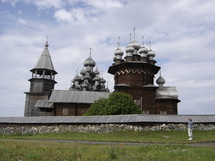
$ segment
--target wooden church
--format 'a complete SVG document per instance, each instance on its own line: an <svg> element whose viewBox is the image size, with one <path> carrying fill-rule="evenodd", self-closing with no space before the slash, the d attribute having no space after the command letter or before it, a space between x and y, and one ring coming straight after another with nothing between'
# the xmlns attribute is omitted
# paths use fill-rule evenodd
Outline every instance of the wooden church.
<svg viewBox="0 0 215 161"><path fill-rule="evenodd" d="M155 58L155 52L151 48L147 49L144 45L143 41L141 46L135 39L135 33L132 41L130 36L130 43L126 46L125 51L125 57L123 58L124 53L119 47L115 50L114 55L114 61L113 65L109 67L108 72L114 76L114 88L116 92L120 92L130 94L134 102L139 106L144 114L178 114L177 105L180 101L178 98L178 93L175 87L170 86L164 87L165 79L160 75L156 82L158 86L154 85L154 81L155 75L160 71L160 67L155 65L156 63Z"/></svg>
<svg viewBox="0 0 215 161"><path fill-rule="evenodd" d="M48 48L48 42L46 42L44 49L39 59L33 69L31 69L32 76L29 80L30 84L30 88L29 92L25 92L26 96L24 116L26 117L31 116L82 116L94 101L100 98L108 98L110 94L109 89L105 86L106 81L104 78L99 76L99 72L97 68L94 70L96 63L91 56L91 50L90 52L90 56L83 62L84 68L73 78L71 87L67 90L55 90L53 86L57 83L55 80L55 76L57 73L54 68ZM155 65L156 63L154 58L155 54L151 49L147 49L142 42L142 46L136 41L134 32L134 37L126 47L125 50L125 55L123 58L124 52L120 49L120 45L114 52L114 63L109 67L108 72L114 76L114 91L130 94L135 103L139 106L144 114L177 114L177 103L180 102L177 91L175 87L164 87L165 79L160 75L156 82L159 85L154 85L154 81L155 75L159 72L160 67Z"/></svg>
<svg viewBox="0 0 215 161"><path fill-rule="evenodd" d="M94 101L100 98L108 98L110 93L109 89L105 87L106 80L102 77L99 77L99 72L97 68L94 70L96 63L92 58L90 52L90 56L83 62L84 68L80 72L80 76L78 72L72 81L72 86L67 90L55 90L53 86L57 83L55 80L55 76L57 73L54 68L48 48L48 42L46 42L44 49L39 59L33 69L29 70L32 72L32 78L28 80L30 81L30 92L25 92L26 96L24 116L82 116Z"/></svg>

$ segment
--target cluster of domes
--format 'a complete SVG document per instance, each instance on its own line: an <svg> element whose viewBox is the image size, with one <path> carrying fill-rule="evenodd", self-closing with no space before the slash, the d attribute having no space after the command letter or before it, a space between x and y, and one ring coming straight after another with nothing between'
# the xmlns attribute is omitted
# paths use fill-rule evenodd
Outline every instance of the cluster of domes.
<svg viewBox="0 0 215 161"><path fill-rule="evenodd" d="M93 69L96 65L96 63L92 58L90 54L89 58L86 59L83 64L84 66L84 67L80 72L80 77L78 73L77 74L73 79L72 81L72 85L69 89L69 90L82 91L98 91L105 92L109 92L111 91L107 88L105 88L105 85L106 81L103 77L99 77L100 72L99 72L97 67L96 70L93 70Z"/></svg>
<svg viewBox="0 0 215 161"><path fill-rule="evenodd" d="M154 51L152 49L151 51L151 46L150 44L150 49L148 49L144 46L144 42L143 41L141 46L136 40L135 38L135 34L134 32L134 37L132 41L130 39L130 42L126 47L125 49L126 55L124 59L122 57L124 53L120 48L118 44L118 48L114 51L114 60L115 64L118 64L127 61L138 61L147 62L154 65L157 62L154 59L155 55L156 55ZM130 36L131 38L131 35ZM142 38L143 40L143 37Z"/></svg>

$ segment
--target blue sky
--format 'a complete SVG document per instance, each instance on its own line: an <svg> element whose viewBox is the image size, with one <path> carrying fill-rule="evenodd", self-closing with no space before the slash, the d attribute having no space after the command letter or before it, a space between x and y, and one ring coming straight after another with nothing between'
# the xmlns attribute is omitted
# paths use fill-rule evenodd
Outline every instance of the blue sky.
<svg viewBox="0 0 215 161"><path fill-rule="evenodd" d="M114 51L116 50L117 46L118 37L120 37L120 46L123 51L129 42L129 35L133 32L133 28L136 27L135 34L136 39L141 45L143 36L146 45L150 40L152 49L156 54L157 65L161 67L162 75L166 81L165 86L176 86L181 101L178 105L179 114L215 114L215 71L214 73L215 64L215 0L209 0L204 1L198 0L152 0L85 0L0 0L0 71L1 75L0 80L0 117L4 116L9 117L22 117L24 113L25 96L24 92L28 92L30 85L28 81L31 77L30 69L32 69L42 52L48 36L49 49L55 69L58 73L56 76L57 83L54 89L68 89L75 74L75 70L82 68L84 60L88 58L91 47L92 49L92 57L97 63L99 71L103 71L103 76L108 82L109 87L113 92L113 76L107 73L108 68L113 62Z"/></svg>

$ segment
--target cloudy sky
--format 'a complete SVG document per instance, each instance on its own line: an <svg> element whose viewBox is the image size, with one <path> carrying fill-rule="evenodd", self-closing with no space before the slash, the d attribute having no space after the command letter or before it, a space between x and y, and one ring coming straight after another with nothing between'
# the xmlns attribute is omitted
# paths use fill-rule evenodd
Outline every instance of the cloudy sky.
<svg viewBox="0 0 215 161"><path fill-rule="evenodd" d="M156 54L157 65L161 67L162 75L166 81L165 86L176 86L181 101L178 105L178 110L179 114L215 114L215 15L215 0L131 0L22 0L0 0L0 111L0 117L21 117L24 115L25 93L29 91L31 74L29 70L33 68L42 52L48 36L49 49L55 69L58 73L56 76L57 83L54 89L66 89L70 87L72 78L74 78L77 68L82 69L83 65L83 61L89 57L90 48L92 48L92 57L97 63L99 71L103 71L103 76L108 82L109 89L113 92L113 76L107 73L108 67L112 65L113 61L113 54L117 46L118 37L120 37L120 47L124 50L130 39L130 33L134 34L132 29L136 27L135 34L136 39L141 45L143 36L146 45L150 40L152 49Z"/></svg>

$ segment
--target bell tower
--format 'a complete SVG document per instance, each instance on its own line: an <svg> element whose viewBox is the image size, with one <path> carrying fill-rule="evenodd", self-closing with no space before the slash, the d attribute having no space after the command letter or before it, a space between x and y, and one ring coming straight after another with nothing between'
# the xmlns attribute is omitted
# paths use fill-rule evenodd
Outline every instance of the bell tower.
<svg viewBox="0 0 215 161"><path fill-rule="evenodd" d="M54 86L57 82L55 80L55 76L57 73L54 69L54 67L51 58L48 48L48 42L46 42L45 45L44 49L41 55L33 69L30 70L32 74L32 76L30 80L29 78L30 86L30 90L29 92L25 92L26 95L25 106L24 116L32 116L34 115L35 105L38 100L45 99L49 100L48 99L51 93L54 88Z"/></svg>

